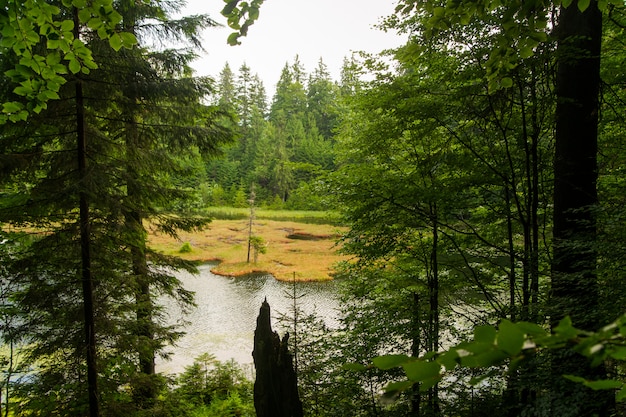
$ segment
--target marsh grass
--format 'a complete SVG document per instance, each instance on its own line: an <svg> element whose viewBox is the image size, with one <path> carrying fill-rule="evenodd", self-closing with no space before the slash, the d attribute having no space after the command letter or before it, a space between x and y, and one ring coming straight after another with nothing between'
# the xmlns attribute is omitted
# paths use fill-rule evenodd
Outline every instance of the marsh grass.
<svg viewBox="0 0 626 417"><path fill-rule="evenodd" d="M259 208L255 208L255 219L304 223L309 224L321 224L337 226L341 226L341 220L339 214L331 211L315 211L293 210L272 210ZM241 220L249 218L250 208L218 207L210 207L206 209L206 214L210 217L217 220Z"/></svg>
<svg viewBox="0 0 626 417"><path fill-rule="evenodd" d="M181 233L178 240L165 235L151 234L149 238L149 245L158 251L166 254L179 256L185 259L201 262L220 261L212 272L227 276L238 276L251 273L269 273L280 280L292 280L295 273L295 279L301 281L332 279L334 265L345 257L337 253L336 241L341 231L340 227L328 224L319 224L269 219L259 216L259 212L253 224L253 235L262 238L266 245L266 254L258 254L258 260L255 264L251 253L251 263L246 263L248 246L248 216L241 219L216 219L203 231L192 233ZM188 242L193 249L190 253L180 253L182 242Z"/></svg>

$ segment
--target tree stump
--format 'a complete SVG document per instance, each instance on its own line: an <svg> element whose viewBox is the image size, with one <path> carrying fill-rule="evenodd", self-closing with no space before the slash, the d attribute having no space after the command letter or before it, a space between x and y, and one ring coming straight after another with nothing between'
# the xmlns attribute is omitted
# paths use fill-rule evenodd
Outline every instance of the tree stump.
<svg viewBox="0 0 626 417"><path fill-rule="evenodd" d="M266 299L262 304L257 321L257 326L255 331L253 356L256 372L256 377L254 385L254 403L257 417L303 417L303 411L297 388L297 380L293 365L293 356L288 350L288 342L289 334L287 333L282 340L276 332L272 331L270 319L270 307Z"/></svg>

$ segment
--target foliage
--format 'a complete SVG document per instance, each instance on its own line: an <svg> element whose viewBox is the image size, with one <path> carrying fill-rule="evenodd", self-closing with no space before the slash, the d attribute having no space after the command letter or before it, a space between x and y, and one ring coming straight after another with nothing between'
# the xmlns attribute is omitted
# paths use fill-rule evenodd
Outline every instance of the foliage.
<svg viewBox="0 0 626 417"><path fill-rule="evenodd" d="M251 0L250 2L238 0L224 0L226 4L221 12L228 20L229 27L235 30L228 38L228 43L232 45L236 45L240 43L239 38L242 36L246 36L249 28L259 16L259 8L265 0Z"/></svg>
<svg viewBox="0 0 626 417"><path fill-rule="evenodd" d="M253 249L253 253L254 263L256 263L258 259L258 255L267 253L267 244L261 236L253 235L249 237L249 241Z"/></svg>
<svg viewBox="0 0 626 417"><path fill-rule="evenodd" d="M290 221L302 223L341 225L341 220L339 215L336 211L288 210L273 210L261 208L255 208L255 219L261 219L283 221ZM247 219L249 216L249 208L239 208L223 206L206 207L206 214L212 218L225 220L232 219Z"/></svg>
<svg viewBox="0 0 626 417"><path fill-rule="evenodd" d="M65 74L87 74L98 67L90 49L77 35L78 31L73 20L59 7L46 1L32 0L25 2L8 2L4 7L4 13L0 14L0 25L3 29L1 46L17 56L19 60L14 67L6 73L14 84L18 84L13 90L14 94L25 98L26 102L14 100L4 102L0 122L26 120L30 112L38 113L47 108L48 100L59 99L59 89L67 81ZM111 48L118 51L122 48L130 48L138 42L132 33L117 30L122 17L114 8L112 0L101 0L92 2L64 0L63 7L72 8L77 15L79 24L86 26L102 39L107 39Z"/></svg>
<svg viewBox="0 0 626 417"><path fill-rule="evenodd" d="M257 75L252 75L251 69L243 64L236 75L227 64L220 74L219 90L215 102L237 113L239 137L236 143L223 148L224 158L212 162L206 167L210 180L219 185L226 193L220 204L216 198L211 204L241 205L240 191L254 184L259 205L279 209L285 208L300 209L323 209L326 202L317 195L318 183L326 174L334 169L334 131L338 122L338 104L340 97L340 87L332 81L323 60L308 78L297 56L292 64L285 64L268 112L266 104L265 90Z"/></svg>
<svg viewBox="0 0 626 417"><path fill-rule="evenodd" d="M254 412L252 397L252 382L247 379L242 369L234 361L222 362L218 361L211 355L205 353L196 358L193 364L186 367L184 372L178 378L176 392L184 402L191 404L198 410L196 415L209 416L230 416L234 415L253 416Z"/></svg>
<svg viewBox="0 0 626 417"><path fill-rule="evenodd" d="M180 253L189 253L193 250L191 245L189 242L185 242L181 247L179 250Z"/></svg>
<svg viewBox="0 0 626 417"><path fill-rule="evenodd" d="M609 359L623 361L626 357L626 315L624 315L595 332L585 331L574 327L569 317L565 318L550 332L535 323L525 322L512 323L504 318L498 326L482 325L474 328L474 336L472 341L464 341L444 351L429 352L419 358L402 355L387 355L374 358L371 366L384 370L401 367L407 380L390 383L385 389L390 394L407 389L414 384L419 384L421 390L425 390L442 380L445 375L458 367L481 369L482 373L472 378L468 383L475 386L490 376L489 369L507 363L508 372L512 372L542 350L554 350L568 348L588 359L592 366L598 366ZM567 379L579 383L593 390L616 390L616 401L624 401L626 397L626 382L614 379L588 380L576 375L562 375ZM346 368L356 370L366 370L366 366L358 364L348 364Z"/></svg>

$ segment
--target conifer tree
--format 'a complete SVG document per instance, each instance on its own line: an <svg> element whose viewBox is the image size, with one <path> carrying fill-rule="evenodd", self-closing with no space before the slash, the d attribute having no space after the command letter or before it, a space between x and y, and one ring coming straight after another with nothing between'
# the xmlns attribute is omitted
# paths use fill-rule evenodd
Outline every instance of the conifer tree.
<svg viewBox="0 0 626 417"><path fill-rule="evenodd" d="M207 219L189 218L168 212L172 201L187 198L186 193L173 187L167 178L179 170L181 159L190 148L209 154L216 152L218 145L230 137L230 131L216 123L224 117L215 109L203 106L199 100L212 91L209 79L191 79L188 64L195 54L184 50L151 50L141 47L117 52L85 31L88 42L101 66L81 80L82 96L65 86L61 90L62 100L53 103L31 123L14 126L5 137L3 152L20 155L28 161L27 169L13 173L32 184L25 194L16 195L2 208L3 219L11 224L34 226L39 234L32 244L23 243L7 267L20 286L13 298L24 314L17 330L28 337L32 363L37 364L32 377L24 386L24 408L44 413L60 412L65 415L81 415L86 403L82 385L85 363L79 329L82 298L76 284L88 282L79 274L87 269L93 278L93 314L95 326L90 327L91 346L98 352L97 372L102 376L100 387L90 384L90 395L96 395L107 414L118 415L135 407L148 408L154 401L159 379L154 377L154 355L180 334L176 329L163 325L156 296L170 295L188 307L192 299L167 268L193 269L191 265L153 252L146 245L148 219L154 228L174 235L178 229L190 230L202 225ZM197 33L200 28L213 22L204 15L174 21L168 18L176 3L142 4L126 3L123 8L124 28L148 39L152 34L169 33L178 41L186 39L197 46ZM84 120L86 165L80 166L72 158L76 151L73 135L80 119ZM91 247L91 262L87 264L81 256L77 238L84 230ZM130 386L135 403L112 401L120 386ZM77 217L79 194L87 199L90 217ZM37 394L50 389L51 384L64 387L61 397ZM20 142L22 136L32 139ZM70 111L74 107L83 113Z"/></svg>

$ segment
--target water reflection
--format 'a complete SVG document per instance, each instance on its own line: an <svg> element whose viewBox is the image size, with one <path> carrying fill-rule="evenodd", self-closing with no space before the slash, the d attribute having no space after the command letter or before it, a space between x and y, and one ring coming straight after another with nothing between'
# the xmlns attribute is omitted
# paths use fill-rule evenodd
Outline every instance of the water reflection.
<svg viewBox="0 0 626 417"><path fill-rule="evenodd" d="M177 373L183 371L184 367L193 363L194 358L205 352L212 354L220 361L233 359L243 365L252 363L253 336L258 313L262 302L266 298L272 309L272 326L276 330L278 326L277 319L280 313L288 314L291 310L293 301L290 296L293 292L293 283L277 281L270 275L256 275L245 277L231 278L214 275L210 271L212 264L199 266L200 273L196 275L180 273L179 277L187 289L195 292L196 308L183 319L189 322L184 328L187 334L179 340L176 347L169 349L172 355L169 361L157 361L157 371L167 373ZM315 313L332 325L338 305L335 282L296 283L296 292L299 306L305 314ZM167 303L171 323L177 323L181 318L181 311L175 304Z"/></svg>

